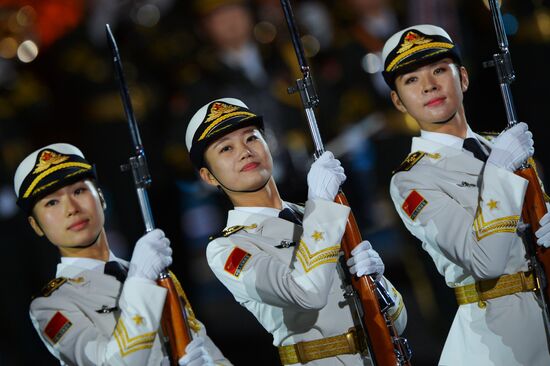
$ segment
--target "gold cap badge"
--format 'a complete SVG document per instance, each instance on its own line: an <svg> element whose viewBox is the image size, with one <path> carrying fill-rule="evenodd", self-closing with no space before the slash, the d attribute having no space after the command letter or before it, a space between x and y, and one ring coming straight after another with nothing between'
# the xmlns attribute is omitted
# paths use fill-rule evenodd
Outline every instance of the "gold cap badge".
<svg viewBox="0 0 550 366"><path fill-rule="evenodd" d="M56 165L65 161L69 159L69 156L59 154L49 150L46 150L41 153L39 160L33 173L33 174L37 174L44 171L48 169L53 165Z"/></svg>
<svg viewBox="0 0 550 366"><path fill-rule="evenodd" d="M414 46L421 45L431 42L432 42L432 39L422 36L410 30L404 38L404 42L401 45L399 50L396 52L399 54L408 50Z"/></svg>
<svg viewBox="0 0 550 366"><path fill-rule="evenodd" d="M204 123L209 123L219 118L225 114L231 113L239 109L239 107L238 106L230 105L224 103L218 102L214 103L213 104L207 118Z"/></svg>

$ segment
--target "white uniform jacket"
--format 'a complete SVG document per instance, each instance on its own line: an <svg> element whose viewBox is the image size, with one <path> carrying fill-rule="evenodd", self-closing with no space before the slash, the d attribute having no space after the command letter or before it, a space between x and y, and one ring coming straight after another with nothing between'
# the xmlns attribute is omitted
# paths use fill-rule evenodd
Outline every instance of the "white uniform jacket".
<svg viewBox="0 0 550 366"><path fill-rule="evenodd" d="M418 153L415 159L410 155L408 164L392 178L390 192L397 211L410 232L422 241L422 246L431 256L438 270L444 276L448 286L455 287L473 283L477 280L489 279L528 270L524 246L516 231L521 212L527 181L513 173L477 159L460 149L454 148L423 138L415 137L412 144L412 152L426 153L420 158ZM541 308L534 294L525 292L488 300L485 309L474 303L459 306L448 336L439 364L448 366L463 365L494 365L503 366L522 365L537 366L550 365L550 356L547 348ZM476 134L477 139L490 148L491 142ZM416 163L410 161L418 159Z"/></svg>
<svg viewBox="0 0 550 366"><path fill-rule="evenodd" d="M60 360L61 365L94 365L117 366L121 365L136 366L145 365L150 366L169 365L169 360L165 355L157 332L160 326L161 317L167 291L152 281L133 277L128 278L123 285L114 277L102 273L103 267L96 269L88 269L60 263L57 269L57 277L62 277L68 280L47 296L41 296L34 299L30 307L30 317L40 337L52 354ZM200 334L205 337L205 343L213 359L222 364L230 364L206 335L204 326L201 326ZM116 259L127 266L127 262Z"/></svg>
<svg viewBox="0 0 550 366"><path fill-rule="evenodd" d="M227 226L243 225L244 229L226 237L220 237L210 242L207 248L208 263L217 277L229 290L238 302L252 313L266 330L272 334L274 346L290 345L303 341L310 341L343 334L354 326L350 307L343 296L343 284L337 273L336 266L340 250L340 243L350 208L332 202L320 200L310 201L305 204L303 227L276 217L236 210L229 211ZM309 362L307 365L354 365L363 364L361 357L357 354L332 357ZM393 313L397 318L396 325L402 332L406 323L406 315L401 298L388 281L384 279L383 284L396 295L397 303Z"/></svg>

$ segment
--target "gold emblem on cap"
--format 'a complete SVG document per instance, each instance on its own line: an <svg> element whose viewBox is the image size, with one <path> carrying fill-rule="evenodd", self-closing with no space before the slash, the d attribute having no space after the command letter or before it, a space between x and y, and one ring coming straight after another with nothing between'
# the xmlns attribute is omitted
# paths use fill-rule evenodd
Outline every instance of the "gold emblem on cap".
<svg viewBox="0 0 550 366"><path fill-rule="evenodd" d="M255 117L255 114L242 109L237 106L231 105L221 102L215 102L210 109L210 112L204 122L206 124L210 124L205 129L197 140L200 141L207 137L213 130L214 128L222 122L234 117L240 116L245 118L250 117Z"/></svg>
<svg viewBox="0 0 550 366"><path fill-rule="evenodd" d="M399 54L404 52L408 50L414 46L422 45L433 41L431 40L433 39L427 38L418 34L413 31L409 31L404 38L404 42L401 44L400 49L396 52Z"/></svg>
<svg viewBox="0 0 550 366"><path fill-rule="evenodd" d="M48 169L53 165L56 165L65 161L69 159L69 156L65 155L58 154L52 151L46 150L41 153L40 157L33 174L37 174L44 171Z"/></svg>
<svg viewBox="0 0 550 366"><path fill-rule="evenodd" d="M203 123L209 123L217 119L223 115L229 113L236 111L239 107L231 105L226 104L221 102L215 102L212 106L210 110L210 112L205 122Z"/></svg>

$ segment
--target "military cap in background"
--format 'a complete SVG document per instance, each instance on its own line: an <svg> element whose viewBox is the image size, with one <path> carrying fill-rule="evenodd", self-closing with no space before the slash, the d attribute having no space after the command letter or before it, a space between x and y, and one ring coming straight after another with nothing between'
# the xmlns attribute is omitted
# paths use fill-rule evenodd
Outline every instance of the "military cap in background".
<svg viewBox="0 0 550 366"><path fill-rule="evenodd" d="M35 203L42 198L47 195L62 187L73 183L84 178L91 178L96 179L95 169L92 164L87 161L81 151L76 147L72 145L64 143L57 143L46 146L35 151L26 157L19 165L16 171L14 179L14 188L17 199L17 204L28 214L30 214Z"/></svg>
<svg viewBox="0 0 550 366"><path fill-rule="evenodd" d="M235 98L222 98L210 102L202 107L194 114L189 123L186 132L185 142L192 161L196 168L199 169L204 166L204 153L206 149L211 142L224 135L235 130L252 125L258 126L260 130L264 129L262 116L257 115L250 111L246 105L240 100Z"/></svg>
<svg viewBox="0 0 550 366"><path fill-rule="evenodd" d="M449 57L461 65L461 60L460 51L446 31L437 26L426 24L409 27L396 33L387 40L383 48L382 55L384 66L383 76L390 88L395 89L394 83L397 76L413 70L419 67L440 59Z"/></svg>

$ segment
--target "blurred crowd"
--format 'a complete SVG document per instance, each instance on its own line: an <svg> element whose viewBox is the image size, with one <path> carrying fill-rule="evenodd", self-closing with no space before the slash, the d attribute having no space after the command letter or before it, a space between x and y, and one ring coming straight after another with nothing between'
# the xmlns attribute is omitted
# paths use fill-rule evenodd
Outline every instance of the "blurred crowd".
<svg viewBox="0 0 550 366"><path fill-rule="evenodd" d="M0 315L0 365L56 365L33 330L27 313L31 296L54 277L58 254L53 246L34 236L15 204L13 173L21 159L36 148L57 141L77 145L97 167L100 185L107 196L108 238L116 254L126 259L144 229L131 176L119 170L133 152L105 34L105 24L109 23L117 40L129 89L153 180L150 192L156 224L171 238L174 251L173 271L179 276L199 317L206 323L212 338L235 365L278 365L278 359L270 338L245 309L241 309L211 274L204 257L208 237L224 228L227 203L220 193L200 183L185 150L184 132L189 119L200 106L215 98L234 97L242 100L254 111L264 116L267 138L276 163L275 178L285 200L303 202L306 196L306 174L312 159L312 143L299 95L287 93L300 73L279 0L87 0L0 0L0 242L3 248ZM325 146L343 162L348 178L344 188L365 238L369 239L386 263L386 274L403 294L410 315L406 333L412 347L416 366L436 363L456 304L451 290L447 289L417 241L405 231L392 206L387 189L392 172L409 153L411 136L417 133L416 123L392 108L388 89L381 77L381 49L386 38L407 25L429 23L443 26L460 46L472 82L465 101L470 126L477 131L501 131L505 126L505 116L495 71L481 67L498 50L490 14L481 1L453 0L296 0L292 2L320 102L316 115ZM542 168L550 164L546 108L550 75L546 62L550 49L550 0L517 0L504 2L503 11L517 80L513 87L519 117L528 123L535 136L536 155Z"/></svg>

